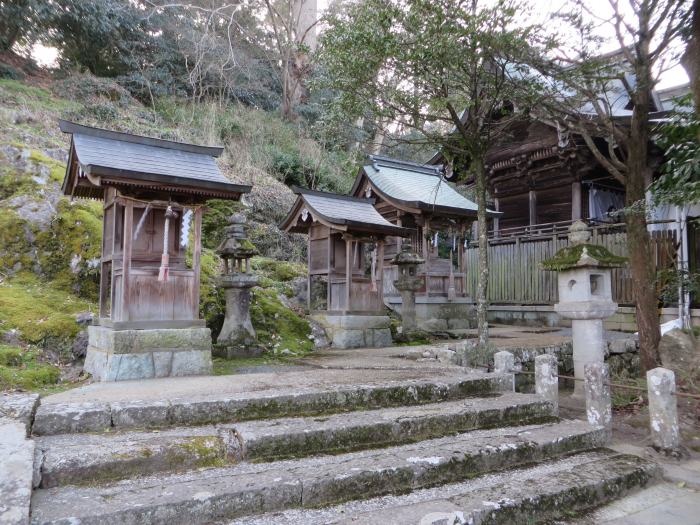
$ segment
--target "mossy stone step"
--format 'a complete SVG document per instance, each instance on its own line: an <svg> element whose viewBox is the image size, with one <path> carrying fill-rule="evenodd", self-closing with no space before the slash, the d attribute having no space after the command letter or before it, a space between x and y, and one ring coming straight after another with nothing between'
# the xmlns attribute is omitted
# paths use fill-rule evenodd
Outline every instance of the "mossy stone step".
<svg viewBox="0 0 700 525"><path fill-rule="evenodd" d="M566 519L612 501L632 491L643 488L659 476L658 466L637 456L619 454L607 449L598 449L543 463L533 467L521 467L457 483L417 490L405 495L381 497L317 509L297 509L234 520L230 525L326 525L332 524L395 525L466 523L473 524L522 524L551 523L556 520Z"/></svg>
<svg viewBox="0 0 700 525"><path fill-rule="evenodd" d="M510 389L512 385L512 374L490 374L470 372L443 377L437 380L419 379L387 381L382 384L358 385L342 385L325 388L312 387L285 389L267 388L218 397L214 395L201 398L178 398L162 400L137 400L114 402L42 403L37 410L32 429L33 435L53 435L57 434L201 425L250 420L315 415L398 406L407 406L473 397Z"/></svg>
<svg viewBox="0 0 700 525"><path fill-rule="evenodd" d="M316 507L388 494L399 494L421 488L468 479L490 471L515 467L597 447L605 443L605 429L593 427L582 421L564 421L556 423L475 431L398 447L260 464L243 463L232 467L214 468L180 474L160 475L95 487L67 487L35 490L32 501L32 523L37 524L79 523L84 524L188 524L203 523L299 507Z"/></svg>
<svg viewBox="0 0 700 525"><path fill-rule="evenodd" d="M47 488L69 484L97 483L146 475L158 472L179 471L201 467L233 464L244 460L263 461L384 447L450 435L475 429L539 423L554 420L552 405L536 395L505 392L495 396L423 405L363 411L317 417L280 419L164 430L156 432L124 432L97 434L67 434L37 438L37 462L41 476L40 487Z"/></svg>

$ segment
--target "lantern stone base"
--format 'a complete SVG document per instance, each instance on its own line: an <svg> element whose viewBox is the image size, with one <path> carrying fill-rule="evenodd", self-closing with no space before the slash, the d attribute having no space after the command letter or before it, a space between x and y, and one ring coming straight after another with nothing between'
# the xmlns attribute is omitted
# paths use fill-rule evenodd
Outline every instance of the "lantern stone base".
<svg viewBox="0 0 700 525"><path fill-rule="evenodd" d="M212 354L217 357L228 359L238 358L257 357L263 353L264 349L263 347L257 345L255 341L251 342L242 342L237 344L229 342L221 343L217 343L213 345Z"/></svg>
<svg viewBox="0 0 700 525"><path fill-rule="evenodd" d="M471 298L461 297L450 301L445 297L433 297L417 296L415 299L416 325L418 329L428 332L443 332L451 330L462 330L476 327L476 311ZM402 308L402 298L397 295L383 298L387 306L400 315Z"/></svg>
<svg viewBox="0 0 700 525"><path fill-rule="evenodd" d="M84 369L98 381L115 381L212 374L211 352L212 348L210 329L206 328L180 328L176 329L118 330L103 326L88 326L89 340Z"/></svg>
<svg viewBox="0 0 700 525"><path fill-rule="evenodd" d="M389 317L384 315L335 314L327 312L320 312L312 315L313 319L321 325L333 347L338 348L376 348L389 346L393 344L390 328L391 323Z"/></svg>

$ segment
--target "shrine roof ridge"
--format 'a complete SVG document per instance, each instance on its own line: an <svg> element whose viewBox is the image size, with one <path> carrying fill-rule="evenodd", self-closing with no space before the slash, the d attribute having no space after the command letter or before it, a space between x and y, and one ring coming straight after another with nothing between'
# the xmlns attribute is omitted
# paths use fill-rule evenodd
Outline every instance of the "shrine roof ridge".
<svg viewBox="0 0 700 525"><path fill-rule="evenodd" d="M340 200L372 204L373 204L377 201L373 198L368 198L358 197L317 190L313 190L294 185L291 188L292 192L299 195L315 195L321 197L330 198Z"/></svg>
<svg viewBox="0 0 700 525"><path fill-rule="evenodd" d="M442 176L442 165L428 165L412 161L377 155L368 155L368 159L375 167L378 166L393 167L405 170L415 171L429 175L438 176Z"/></svg>
<svg viewBox="0 0 700 525"><path fill-rule="evenodd" d="M79 134L118 141L176 150L216 157L220 156L224 148L220 146L203 146L194 144L132 134L130 133L110 130L79 124L58 118L59 127L62 132L73 134Z"/></svg>

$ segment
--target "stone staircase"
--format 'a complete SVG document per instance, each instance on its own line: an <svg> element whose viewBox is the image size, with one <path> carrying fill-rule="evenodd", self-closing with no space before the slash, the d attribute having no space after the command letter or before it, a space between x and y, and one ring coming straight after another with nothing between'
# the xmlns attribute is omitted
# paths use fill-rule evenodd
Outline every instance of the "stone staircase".
<svg viewBox="0 0 700 525"><path fill-rule="evenodd" d="M566 517L607 502L654 479L658 468L650 462L604 449L608 433L585 422L557 419L550 404L537 396L512 392L512 375L469 372L433 379L400 380L377 384L283 391L268 387L245 394L215 398L107 403L41 404L35 415L32 429L36 443L35 486L31 506L32 524L248 523L252 524L389 523L534 523Z"/></svg>

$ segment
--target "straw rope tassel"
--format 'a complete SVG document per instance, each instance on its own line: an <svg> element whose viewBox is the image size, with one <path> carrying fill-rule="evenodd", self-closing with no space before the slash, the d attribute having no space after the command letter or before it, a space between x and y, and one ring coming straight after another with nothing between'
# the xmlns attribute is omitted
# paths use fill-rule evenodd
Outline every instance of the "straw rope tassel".
<svg viewBox="0 0 700 525"><path fill-rule="evenodd" d="M168 281L169 273L169 255L168 251L169 243L169 233L170 219L175 217L175 215L172 210L172 206L168 206L165 213L164 233L163 242L163 251L161 259L161 263L158 276L158 280L164 282Z"/></svg>

